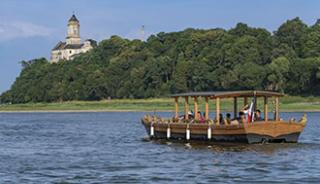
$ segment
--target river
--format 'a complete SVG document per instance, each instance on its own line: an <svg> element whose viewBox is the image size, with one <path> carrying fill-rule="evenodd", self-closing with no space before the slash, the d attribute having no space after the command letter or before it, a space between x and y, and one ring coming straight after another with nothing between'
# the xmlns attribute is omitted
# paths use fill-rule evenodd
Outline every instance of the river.
<svg viewBox="0 0 320 184"><path fill-rule="evenodd" d="M139 119L146 113L140 112L103 112L95 113L0 113L0 183L216 183L320 183L320 113L308 113L308 123L297 144L266 144L262 145L230 144L219 144L203 145L192 143L182 143L166 141L150 141ZM280 117L287 118L292 116L298 119L304 113L282 113ZM157 113L161 115L170 115L167 113Z"/></svg>

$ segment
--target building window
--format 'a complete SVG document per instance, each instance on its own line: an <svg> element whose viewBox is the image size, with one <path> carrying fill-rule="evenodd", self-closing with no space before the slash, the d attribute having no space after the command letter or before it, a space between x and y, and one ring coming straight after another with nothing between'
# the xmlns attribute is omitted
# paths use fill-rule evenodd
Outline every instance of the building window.
<svg viewBox="0 0 320 184"><path fill-rule="evenodd" d="M71 54L72 52L70 49L69 53Z"/></svg>

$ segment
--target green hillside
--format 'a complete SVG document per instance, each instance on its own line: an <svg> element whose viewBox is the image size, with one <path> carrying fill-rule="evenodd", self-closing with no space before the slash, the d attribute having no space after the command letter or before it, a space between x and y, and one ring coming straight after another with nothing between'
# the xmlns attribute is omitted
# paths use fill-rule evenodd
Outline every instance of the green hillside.
<svg viewBox="0 0 320 184"><path fill-rule="evenodd" d="M310 26L302 22L298 17L284 23L273 34L265 29L248 27L246 24L240 23L230 30L218 29L203 30L199 29L189 29L179 32L166 33L162 32L151 36L144 42L137 40L129 40L114 36L99 43L98 47L85 54L81 54L71 61L64 61L54 64L49 63L46 59L42 58L29 61L22 61L22 70L10 90L2 94L0 98L1 103L51 102L101 100L110 98L140 98L163 97L171 93L193 91L257 89L281 91L293 95L320 95L320 21Z"/></svg>

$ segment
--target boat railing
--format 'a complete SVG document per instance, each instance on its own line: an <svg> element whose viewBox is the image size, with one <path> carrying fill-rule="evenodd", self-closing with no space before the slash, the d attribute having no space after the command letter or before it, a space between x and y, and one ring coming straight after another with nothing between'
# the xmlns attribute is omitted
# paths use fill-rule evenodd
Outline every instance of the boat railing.
<svg viewBox="0 0 320 184"><path fill-rule="evenodd" d="M191 119L179 119L172 117L174 118L165 118L157 116L151 115L145 115L143 119L147 122L154 123L163 123L168 124L173 123L190 124L203 124L220 126L224 126L233 125L231 124L222 124L214 119L201 120ZM237 125L241 125L243 123L240 123Z"/></svg>
<svg viewBox="0 0 320 184"><path fill-rule="evenodd" d="M145 115L143 118L145 121L153 123L164 123L168 124L172 123L176 123L195 124L204 124L222 126L226 126L231 125L229 126L236 125L246 125L249 123L243 123L233 124L229 122L230 123L221 123L217 121L215 120L217 119L198 120L196 119L182 119L173 117L171 118L164 118L159 116L151 115ZM280 119L281 122L296 123L300 123L304 125L306 124L307 120L307 116L305 113L302 118L298 121L291 119L288 121L281 121ZM261 123L266 123L279 122L273 119L269 119L268 121L258 121ZM254 124L256 122L254 122L250 124Z"/></svg>

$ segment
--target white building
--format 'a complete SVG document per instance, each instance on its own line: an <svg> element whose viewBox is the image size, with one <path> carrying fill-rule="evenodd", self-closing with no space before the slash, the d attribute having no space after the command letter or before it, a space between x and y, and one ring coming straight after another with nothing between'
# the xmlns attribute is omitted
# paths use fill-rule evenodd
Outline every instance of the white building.
<svg viewBox="0 0 320 184"><path fill-rule="evenodd" d="M68 29L67 33L66 42L61 42L61 41L52 49L51 56L51 62L57 62L61 60L68 60L73 59L74 56L80 53L84 53L97 46L97 42L91 39L88 39L81 43L80 32L80 25L78 20L75 15L72 15L68 22Z"/></svg>

